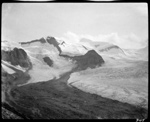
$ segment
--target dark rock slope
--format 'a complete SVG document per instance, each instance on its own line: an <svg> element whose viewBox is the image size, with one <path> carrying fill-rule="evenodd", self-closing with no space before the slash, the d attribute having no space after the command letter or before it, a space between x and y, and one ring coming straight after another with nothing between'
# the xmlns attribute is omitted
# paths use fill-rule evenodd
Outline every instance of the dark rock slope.
<svg viewBox="0 0 150 122"><path fill-rule="evenodd" d="M74 60L76 60L79 68L83 70L84 70L89 67L90 68L95 68L96 66L100 66L103 64L101 63L105 63L104 62L103 58L99 55L97 54L95 50L92 50L88 51L85 55L81 56L76 56L75 55Z"/></svg>
<svg viewBox="0 0 150 122"><path fill-rule="evenodd" d="M88 68L88 67L91 68L95 68L97 66L101 66L104 62L103 58L94 50L92 50L88 51L85 55L70 57L72 56L64 55L60 54L60 56L62 56L66 58L69 58L77 62L75 63L79 66L76 67L81 70L84 70Z"/></svg>
<svg viewBox="0 0 150 122"><path fill-rule="evenodd" d="M45 57L43 58L44 62L45 62L51 67L53 65L53 61L48 57Z"/></svg>
<svg viewBox="0 0 150 122"><path fill-rule="evenodd" d="M31 63L28 56L27 57L27 53L22 49L20 48L14 48L13 50L7 51L2 50L1 54L2 60L9 62L13 65L15 66L20 65L21 67L28 68L31 66Z"/></svg>

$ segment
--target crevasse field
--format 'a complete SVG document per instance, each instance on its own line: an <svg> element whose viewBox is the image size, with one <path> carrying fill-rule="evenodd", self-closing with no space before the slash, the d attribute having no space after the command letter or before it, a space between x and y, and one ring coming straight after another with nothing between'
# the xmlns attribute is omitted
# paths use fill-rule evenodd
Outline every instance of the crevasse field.
<svg viewBox="0 0 150 122"><path fill-rule="evenodd" d="M84 91L89 93L101 95L101 96L109 98L123 102L125 102L139 106L148 107L148 71L147 66L148 68L148 63L146 62L131 61L127 61L123 63L118 61L116 62L120 65L116 65L110 66L113 64L106 64L101 67L94 69L87 69L86 71L82 71L74 73L72 73L68 81L69 86L74 86Z"/></svg>

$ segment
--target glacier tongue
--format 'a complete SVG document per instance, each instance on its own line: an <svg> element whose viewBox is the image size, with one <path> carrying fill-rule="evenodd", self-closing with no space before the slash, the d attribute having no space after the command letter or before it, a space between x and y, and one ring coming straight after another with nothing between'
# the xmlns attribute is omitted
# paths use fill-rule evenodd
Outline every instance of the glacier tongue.
<svg viewBox="0 0 150 122"><path fill-rule="evenodd" d="M86 69L88 70L72 73L68 81L67 80L68 86L73 86L79 88L79 89L92 94L95 94L108 98L132 104L146 108L148 107L148 91L147 86L148 86L147 82L148 80L149 79L145 78L146 73L146 69L143 68L143 65L145 65L145 63L141 63L141 64L133 65L135 64L129 65L127 66L123 65L120 67L106 67L104 66L99 68L91 69Z"/></svg>

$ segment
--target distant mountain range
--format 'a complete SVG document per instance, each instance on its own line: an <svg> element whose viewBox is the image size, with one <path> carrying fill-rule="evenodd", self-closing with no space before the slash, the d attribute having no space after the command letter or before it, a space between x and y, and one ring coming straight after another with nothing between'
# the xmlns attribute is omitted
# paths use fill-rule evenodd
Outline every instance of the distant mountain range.
<svg viewBox="0 0 150 122"><path fill-rule="evenodd" d="M20 42L20 47L15 47L14 44L11 48L11 44L8 44L10 43L6 41L2 42L4 43L2 47L2 60L9 62L13 65L19 65L22 67L26 67L30 64L31 66L31 63L29 57L32 57L33 55L32 53L38 54L40 50L40 52L46 51L43 56L42 52L41 55L43 59L42 60L51 66L52 66L53 63L55 63L56 56L54 56L55 54L59 56L68 56L73 57L70 59L77 61L78 63L76 64L80 65L79 61L80 62L84 62L87 61L86 58L92 59L91 58L92 56L96 56L94 58L96 61L96 58L100 58L101 60L98 65L101 65L101 63L104 63L104 60L102 59L103 55L110 57L112 57L115 59L120 59L125 58L135 60L133 59L140 60L148 60L148 46L144 48L137 50L126 49L122 49L118 46L107 42L95 42L89 39L83 38L81 39L79 43L75 43L69 44L67 42L58 40L53 37L47 36L49 37L37 39L26 42ZM51 53L51 56L48 57L47 55L46 57L46 52L49 53L48 55ZM48 48L48 43L49 45L53 45L53 47L49 47ZM88 67L91 67L89 63L88 65L90 66L86 66L84 69ZM53 52L53 57L52 54L52 53L50 52ZM92 50L92 54L90 53ZM83 57L85 58L81 58L82 57ZM76 60L79 59L81 60ZM95 63L94 61L93 64ZM78 55L78 59L77 57Z"/></svg>
<svg viewBox="0 0 150 122"><path fill-rule="evenodd" d="M2 52L2 60L7 62L14 66L20 65L19 66L24 68L31 67L32 65L32 61L30 58L30 57L40 61L41 62L45 62L48 66L53 67L53 63L54 64L58 65L55 62L60 59L63 58L68 58L74 62L77 62L74 64L78 65L77 67L82 70L88 68L88 67L93 68L96 66L101 66L104 62L103 58L94 50L88 50L85 46L81 45L79 47L74 45L74 49L76 52L81 49L82 50L86 51L86 53L82 54L79 52L78 51L78 56L76 55L73 56L73 52L69 52L67 53L72 53L72 56L63 53L63 50L61 49L62 45L65 45L65 48L67 48L67 44L63 41L63 43L59 43L54 37L49 37L49 35L46 39L42 38L34 40L27 42L20 42L22 49L18 47L12 48L11 50L7 50L3 49ZM69 51L68 49L65 50ZM7 42L6 42L4 43L9 43ZM72 47L72 45L69 46Z"/></svg>

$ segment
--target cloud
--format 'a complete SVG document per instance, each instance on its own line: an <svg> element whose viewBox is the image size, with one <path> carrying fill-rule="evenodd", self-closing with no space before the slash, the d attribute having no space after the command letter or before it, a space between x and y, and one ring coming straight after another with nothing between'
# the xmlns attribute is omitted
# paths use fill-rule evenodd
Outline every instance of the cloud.
<svg viewBox="0 0 150 122"><path fill-rule="evenodd" d="M128 35L125 35L121 36L117 34L119 33L112 33L104 35L101 34L97 36L94 36L86 34L76 35L78 34L68 31L69 32L65 33L63 37L60 38L63 39L70 43L79 43L80 39L85 38L89 39L95 42L107 42L120 46L121 48L134 49L142 48L143 46L143 41L145 40L141 40L138 36L133 33L132 33Z"/></svg>
<svg viewBox="0 0 150 122"><path fill-rule="evenodd" d="M69 42L71 42L75 43L79 42L79 38L80 39L78 35L72 32L68 31L68 32L64 34L64 38Z"/></svg>

